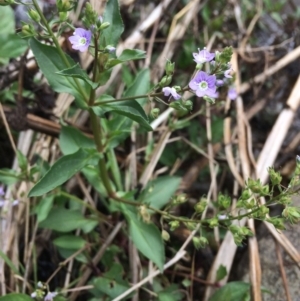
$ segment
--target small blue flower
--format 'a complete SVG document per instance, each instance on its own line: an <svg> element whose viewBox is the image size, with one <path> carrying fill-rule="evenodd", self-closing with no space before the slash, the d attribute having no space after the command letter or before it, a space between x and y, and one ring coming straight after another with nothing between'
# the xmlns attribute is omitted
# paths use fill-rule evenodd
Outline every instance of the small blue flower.
<svg viewBox="0 0 300 301"><path fill-rule="evenodd" d="M232 70L232 68L229 69L224 72L224 76L227 78L232 78L231 74L230 74Z"/></svg>
<svg viewBox="0 0 300 301"><path fill-rule="evenodd" d="M216 54L208 52L205 48L202 50L198 49L199 53L193 53L194 59L194 61L198 64L203 64L203 63L212 61L214 59L215 55Z"/></svg>
<svg viewBox="0 0 300 301"><path fill-rule="evenodd" d="M237 97L237 92L235 88L231 87L232 88L229 88L227 96L230 100L235 100Z"/></svg>
<svg viewBox="0 0 300 301"><path fill-rule="evenodd" d="M165 87L161 90L163 91L165 96L169 96L172 95L175 100L177 100L181 98L181 95L177 93L176 89L174 87L170 88L172 87Z"/></svg>
<svg viewBox="0 0 300 301"><path fill-rule="evenodd" d="M189 86L191 90L193 90L198 97L208 96L209 97L214 98L218 97L218 93L216 91L216 76L214 75L209 75L205 72L203 71L199 71L194 78L190 81Z"/></svg>
<svg viewBox="0 0 300 301"><path fill-rule="evenodd" d="M69 41L71 42L72 46L73 49L78 50L81 52L86 52L91 42L92 34L93 33L89 30L86 30L82 28L76 28L73 34L73 36L69 37Z"/></svg>

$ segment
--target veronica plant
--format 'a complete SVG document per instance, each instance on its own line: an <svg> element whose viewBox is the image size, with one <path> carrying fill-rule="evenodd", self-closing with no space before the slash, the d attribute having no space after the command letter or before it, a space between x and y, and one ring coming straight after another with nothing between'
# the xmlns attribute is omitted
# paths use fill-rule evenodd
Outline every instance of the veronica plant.
<svg viewBox="0 0 300 301"><path fill-rule="evenodd" d="M42 72L54 91L68 93L72 95L78 108L88 113L93 134L92 140L75 128L63 125L60 137L60 146L63 154L36 182L33 173L26 174L26 179L35 182L28 196L32 198L38 198L40 202L52 202L56 196L78 200L77 196L69 195L61 185L80 171L99 194L101 201L109 212L122 212L129 226L129 235L140 252L153 261L162 271L165 259L163 239L169 239L168 231L173 231L182 224L192 229L199 225L209 228L222 227L232 232L236 243L240 245L246 237L253 234L248 228L232 225L232 221L247 217L270 221L277 229L284 229L283 221L297 222L300 218L300 214L297 208L290 206L291 189L282 189L280 175L272 169L269 170L271 181L270 185L262 185L259 180L248 180L237 203L237 210L231 211L231 197L220 194L215 204L217 215L203 220L201 216L208 206L207 200L203 198L195 205L193 214L187 217L177 216L171 213L174 207L184 203L187 199L184 195L174 196L179 184L178 179L167 179L156 183L157 192L165 187L172 187L171 193L163 203L148 195L151 186L141 192L137 189L126 190L122 184L120 172L116 166L115 147L136 124L144 131L153 131L148 116L154 117L158 115L159 111L155 104L162 103L177 110L191 112L194 103L184 96L187 90L195 95L194 101L206 101L214 104L219 96L219 88L229 86L228 97L233 100L238 96L232 85L232 69L230 63L233 48L227 47L221 52L213 52L203 49L191 54L196 64L194 72L183 86L171 86L175 70L174 62L166 61L165 74L159 82L151 88L149 70L142 70L134 82L119 99L113 95L98 95L98 89L107 83L114 67L120 64L145 58L146 52L136 49L125 49L117 56L116 49L123 29L118 0L108 0L103 16L98 16L89 3L86 4L82 21L84 27L75 28L68 22L68 13L74 6L69 0L57 0L58 18L50 22L46 20L36 0L33 0L29 13L32 22L23 25L22 31L23 37L28 39L29 45ZM79 228L85 233L90 233L104 217L94 206L80 204L88 209L85 216L79 211L68 210L62 206L58 211L57 207L50 208L40 221L40 227L50 228L58 231L72 231ZM89 52L95 60L90 75L82 67L63 51L58 39L65 32L72 33L68 39L73 49L80 52ZM282 217L270 217L268 207L275 203L282 203L285 207ZM50 300L57 295L45 289L37 289L34 296L40 299ZM152 220L153 212L161 216L162 225L169 227L161 232ZM203 247L209 242L201 234L193 239L196 247ZM68 222L64 228L55 222L58 216L73 223ZM268 200L264 206L260 204L260 197L264 197ZM149 101L151 109L146 112L143 107ZM298 161L295 178L300 174L300 165ZM162 100L163 96L169 97L169 102ZM107 114L114 117L110 120L106 118ZM275 189L281 192L275 197ZM41 207L35 212L40 214Z"/></svg>

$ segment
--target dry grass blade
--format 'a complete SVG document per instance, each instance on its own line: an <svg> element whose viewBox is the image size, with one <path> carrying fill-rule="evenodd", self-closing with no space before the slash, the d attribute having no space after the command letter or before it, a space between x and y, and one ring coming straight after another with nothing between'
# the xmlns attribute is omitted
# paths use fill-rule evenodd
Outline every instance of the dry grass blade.
<svg viewBox="0 0 300 301"><path fill-rule="evenodd" d="M299 46L287 54L281 59L279 60L275 63L269 68L260 74L256 75L251 81L252 82L248 82L241 84L239 91L240 94L244 93L249 90L252 86L254 84L261 83L267 79L269 77L300 57L300 46Z"/></svg>

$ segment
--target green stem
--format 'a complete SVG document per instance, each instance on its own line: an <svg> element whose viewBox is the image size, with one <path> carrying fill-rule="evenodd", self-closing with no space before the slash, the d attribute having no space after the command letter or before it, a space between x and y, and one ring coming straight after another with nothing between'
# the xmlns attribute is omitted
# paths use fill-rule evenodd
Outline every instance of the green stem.
<svg viewBox="0 0 300 301"><path fill-rule="evenodd" d="M101 179L107 192L110 197L114 195L115 194L111 186L111 185L106 167L106 165L104 157L104 147L102 143L101 132L101 127L97 116L92 109L89 110L91 121L92 129L97 149L100 154L101 152L101 158L100 158L98 163Z"/></svg>
<svg viewBox="0 0 300 301"><path fill-rule="evenodd" d="M98 70L97 66L98 56L98 35L94 37L95 51L94 63L93 70L93 79L92 77L93 82L96 82L97 78ZM92 90L90 94L89 101L89 106L93 106L93 105L95 101L96 91L97 90L93 89Z"/></svg>

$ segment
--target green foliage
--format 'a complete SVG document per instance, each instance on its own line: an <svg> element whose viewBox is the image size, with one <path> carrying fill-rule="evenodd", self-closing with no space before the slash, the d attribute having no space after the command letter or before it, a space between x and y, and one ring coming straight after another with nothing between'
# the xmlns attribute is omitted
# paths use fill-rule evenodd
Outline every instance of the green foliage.
<svg viewBox="0 0 300 301"><path fill-rule="evenodd" d="M107 68L111 68L121 63L123 63L129 61L143 59L147 56L146 55L145 51L140 50L136 49L125 49L118 58L112 59L110 59L107 63L105 67Z"/></svg>
<svg viewBox="0 0 300 301"><path fill-rule="evenodd" d="M127 117L132 120L135 121L148 131L152 131L152 129L150 125L149 126L148 118L144 111L142 107L137 101L133 100L127 100L129 101L124 100L126 101L118 101L108 104L101 105L101 109L102 109L106 112L114 112L119 115L121 115Z"/></svg>
<svg viewBox="0 0 300 301"><path fill-rule="evenodd" d="M13 293L9 294L8 294L4 296L0 297L0 301L32 301L32 298L29 296L25 294Z"/></svg>
<svg viewBox="0 0 300 301"><path fill-rule="evenodd" d="M58 247L66 249L73 249L78 250L82 248L83 248L86 243L86 241L82 238L80 236L70 235L63 235L53 240L53 244L57 246Z"/></svg>
<svg viewBox="0 0 300 301"><path fill-rule="evenodd" d="M162 272L165 259L164 246L160 231L158 229L153 223L146 223L137 216L137 211L126 206L122 205L121 208L122 211L125 216L129 226L129 233L130 237L137 248L141 253L156 264Z"/></svg>
<svg viewBox="0 0 300 301"><path fill-rule="evenodd" d="M28 195L29 197L42 195L52 190L65 182L78 172L89 163L91 159L98 157L98 153L94 152L90 152L83 149L79 149L78 151L72 154L66 155L62 157L54 163L48 171L35 185L30 191Z"/></svg>
<svg viewBox="0 0 300 301"><path fill-rule="evenodd" d="M92 89L96 89L99 85L99 83L96 83L91 80L86 72L81 68L80 67L78 63L77 64L69 68L55 72L58 74L66 77L77 78L81 79L88 84L89 84Z"/></svg>
<svg viewBox="0 0 300 301"><path fill-rule="evenodd" d="M13 170L6 168L2 168L4 169L0 169L0 182L5 185L9 186L18 182L21 178L20 174L14 170Z"/></svg>
<svg viewBox="0 0 300 301"><path fill-rule="evenodd" d="M90 138L89 138L85 135L79 130L73 127L69 126L62 126L62 127L59 138L59 143L61 150L64 155L68 155L76 152L81 148L92 149L96 149L95 142Z"/></svg>
<svg viewBox="0 0 300 301"><path fill-rule="evenodd" d="M225 285L221 288L217 290L209 300L210 301L250 301L250 284L248 283L238 281L236 282L231 282Z"/></svg>
<svg viewBox="0 0 300 301"><path fill-rule="evenodd" d="M93 280L93 284L95 287L94 291L96 290L111 298L111 299L115 298L119 296L130 288L128 281L124 280L123 277L123 269L121 265L117 263L114 263L108 272L104 273L103 277L98 277ZM130 298L131 298L132 294L130 294L125 298L121 300L126 300ZM95 294L100 297L96 292Z"/></svg>
<svg viewBox="0 0 300 301"><path fill-rule="evenodd" d="M0 60L10 58L15 58L23 54L28 47L27 41L26 41L22 39L16 34L0 34L0 46L1 44L0 51Z"/></svg>
<svg viewBox="0 0 300 301"><path fill-rule="evenodd" d="M8 6L4 7L1 7L0 14L0 35L4 34L15 33L15 23L14 12L12 8Z"/></svg>
<svg viewBox="0 0 300 301"><path fill-rule="evenodd" d="M83 109L88 108L85 101L90 91L90 86L86 84L82 79L77 79L79 86L77 85L72 77L60 76L57 75L57 72L70 68L67 63L73 68L76 64L69 56L65 54L67 62L65 62L62 58L59 51L55 47L46 45L41 43L35 39L31 37L29 44L34 54L38 64L43 73L47 79L51 87L57 92L64 92L73 95L78 106ZM78 89L80 85L82 89Z"/></svg>
<svg viewBox="0 0 300 301"><path fill-rule="evenodd" d="M78 229L82 229L86 233L90 232L98 223L96 220L90 218L84 217L80 211L76 210L70 210L63 208L53 208L49 213L46 219L39 223L39 227L65 233Z"/></svg>
<svg viewBox="0 0 300 301"><path fill-rule="evenodd" d="M220 265L217 271L216 280L217 281L219 281L226 277L228 273L227 274L227 270L225 266L221 265Z"/></svg>
<svg viewBox="0 0 300 301"><path fill-rule="evenodd" d="M19 275L20 275L20 273L18 269L14 264L9 258L9 257L0 250L0 257L6 264L14 273L14 274ZM2 300L1 297L0 300Z"/></svg>
<svg viewBox="0 0 300 301"><path fill-rule="evenodd" d="M37 220L39 223L46 219L49 213L53 206L54 199L54 195L49 195L40 200L36 207L34 209L34 213L38 214L37 215Z"/></svg>
<svg viewBox="0 0 300 301"><path fill-rule="evenodd" d="M104 30L102 34L100 39L100 43L103 47L103 48L108 45L117 45L118 42L121 35L124 30L124 27L122 18L120 14L119 0L109 0L106 5L105 10L103 17L103 22L109 22L110 26Z"/></svg>
<svg viewBox="0 0 300 301"><path fill-rule="evenodd" d="M180 183L181 179L180 177L166 176L162 176L164 177L160 177L149 183L142 193L139 198L142 202L156 209L160 209L167 205L171 198L177 190Z"/></svg>

